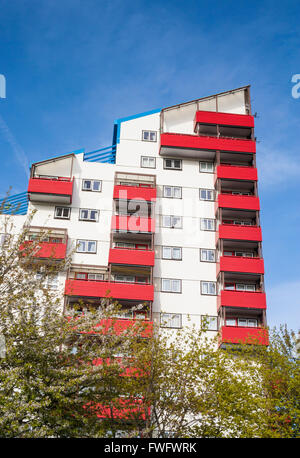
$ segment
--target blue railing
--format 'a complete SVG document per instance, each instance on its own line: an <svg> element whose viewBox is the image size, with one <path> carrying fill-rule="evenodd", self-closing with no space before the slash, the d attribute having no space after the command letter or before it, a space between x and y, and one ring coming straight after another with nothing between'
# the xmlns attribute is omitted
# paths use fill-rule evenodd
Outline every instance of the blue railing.
<svg viewBox="0 0 300 458"><path fill-rule="evenodd" d="M114 164L116 160L116 145L112 145L112 146L107 147L96 150L91 152L85 153L84 152L83 159L85 161L94 162L105 163L109 163Z"/></svg>
<svg viewBox="0 0 300 458"><path fill-rule="evenodd" d="M0 213L3 214L8 214L25 215L27 214L28 204L28 196L27 192L23 192L18 194L6 197L2 199L0 199Z"/></svg>

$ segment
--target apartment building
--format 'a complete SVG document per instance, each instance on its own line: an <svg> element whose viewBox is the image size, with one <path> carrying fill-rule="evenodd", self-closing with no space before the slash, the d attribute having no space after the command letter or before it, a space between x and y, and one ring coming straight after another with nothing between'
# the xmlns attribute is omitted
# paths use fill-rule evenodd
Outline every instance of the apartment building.
<svg viewBox="0 0 300 458"><path fill-rule="evenodd" d="M53 257L59 262L70 250L74 250L71 266L55 280L51 287L63 286L62 312L80 299L86 304L100 305L107 292L123 306L119 318L126 324L135 319L154 321L165 329L176 329L191 323L201 327L204 317L208 324L208 332L212 337L219 333L219 346L225 346L227 342L235 343L250 336L257 337L262 344L267 344L267 335L260 332L266 325L266 298L264 288L264 270L256 162L256 143L254 133L254 118L251 113L250 88L248 86L169 107L115 120L112 146L91 152L78 151L32 164L27 192L8 198L12 206L19 204L16 218L20 222L31 209L37 210L31 222L29 242L44 228L51 230L51 236L44 240L37 256L43 258ZM132 311L132 307L144 303L138 310Z"/></svg>

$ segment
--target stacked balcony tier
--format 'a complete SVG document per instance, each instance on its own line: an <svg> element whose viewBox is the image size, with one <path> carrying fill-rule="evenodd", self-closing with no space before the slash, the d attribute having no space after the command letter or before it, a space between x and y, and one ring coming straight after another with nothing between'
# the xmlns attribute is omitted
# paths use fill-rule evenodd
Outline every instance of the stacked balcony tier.
<svg viewBox="0 0 300 458"><path fill-rule="evenodd" d="M262 345L268 345L269 343L267 330L263 328L257 328L237 326L222 326L220 332L220 343L225 344L235 344L244 343Z"/></svg>
<svg viewBox="0 0 300 458"><path fill-rule="evenodd" d="M70 178L60 177L52 177L46 178L34 177L29 180L28 192L29 200L33 202L45 202L61 204L70 204L72 201L73 186L73 182Z"/></svg>

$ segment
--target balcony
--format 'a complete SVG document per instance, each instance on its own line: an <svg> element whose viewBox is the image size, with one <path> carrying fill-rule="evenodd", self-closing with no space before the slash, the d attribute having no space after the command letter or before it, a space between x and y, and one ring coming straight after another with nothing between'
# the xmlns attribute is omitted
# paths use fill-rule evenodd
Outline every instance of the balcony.
<svg viewBox="0 0 300 458"><path fill-rule="evenodd" d="M150 284L131 283L108 281L80 280L74 279L67 279L65 287L65 295L69 296L84 297L94 297L101 298L110 297L114 299L136 300L141 301L153 301L154 297L154 287Z"/></svg>
<svg viewBox="0 0 300 458"><path fill-rule="evenodd" d="M202 150L206 151L209 150L214 151L218 150L223 151L243 153L256 153L256 145L254 140L236 139L221 137L191 135L164 133L161 137L160 154L167 156L189 157L202 158L202 152L197 150Z"/></svg>
<svg viewBox="0 0 300 458"><path fill-rule="evenodd" d="M196 129L197 123L208 124L216 124L226 126L233 126L253 128L254 126L254 117L250 115L237 114L229 113L218 112L208 111L197 111L195 117L194 123Z"/></svg>
<svg viewBox="0 0 300 458"><path fill-rule="evenodd" d="M112 230L123 232L135 233L139 232L144 233L155 233L155 219L151 218L136 216L117 215L113 215L112 220L111 226Z"/></svg>
<svg viewBox="0 0 300 458"><path fill-rule="evenodd" d="M262 345L269 345L268 335L268 331L264 328L245 327L237 326L222 326L220 332L220 344L227 344L225 343L233 344L244 343Z"/></svg>
<svg viewBox="0 0 300 458"><path fill-rule="evenodd" d="M215 176L215 180L218 179L225 179L242 180L257 181L257 169L254 167L246 167L238 166L224 165L220 164L217 168Z"/></svg>
<svg viewBox="0 0 300 458"><path fill-rule="evenodd" d="M28 190L29 200L33 202L43 202L61 204L69 204L72 202L73 182L72 178L58 177L34 177L29 180Z"/></svg>
<svg viewBox="0 0 300 458"><path fill-rule="evenodd" d="M263 292L254 292L236 291L232 291L222 290L218 296L217 301L218 309L223 306L228 307L248 308L259 309L266 309L266 294Z"/></svg>
<svg viewBox="0 0 300 458"><path fill-rule="evenodd" d="M229 272L254 273L261 274L265 273L264 272L264 262L262 258L255 258L240 256L220 256L220 260L217 264L217 277L220 271Z"/></svg>
<svg viewBox="0 0 300 458"><path fill-rule="evenodd" d="M150 266L154 266L154 251L150 250L129 249L121 248L112 248L109 252L109 264L124 264L129 265Z"/></svg>
<svg viewBox="0 0 300 458"><path fill-rule="evenodd" d="M32 256L39 259L46 259L61 260L65 259L66 255L67 247L67 242L63 243L39 242L37 242L35 246L30 250L30 246L35 242L31 241L25 241L20 247L21 252L23 249L25 253L21 253L25 256Z"/></svg>
<svg viewBox="0 0 300 458"><path fill-rule="evenodd" d="M224 208L244 210L259 211L260 207L259 198L255 196L240 195L228 194L219 194L217 198L216 208Z"/></svg>
<svg viewBox="0 0 300 458"><path fill-rule="evenodd" d="M237 240L260 241L262 241L262 234L260 226L249 226L229 224L220 224L216 235L217 241L218 239Z"/></svg>
<svg viewBox="0 0 300 458"><path fill-rule="evenodd" d="M156 200L156 188L147 187L139 186L131 186L115 185L113 195L114 199L137 200L154 201Z"/></svg>
<svg viewBox="0 0 300 458"><path fill-rule="evenodd" d="M84 407L94 412L98 418L108 418L116 420L123 420L137 419L145 421L150 414L150 408L146 406L143 400L139 399L130 400L120 398L118 406L115 401L113 406L97 404L90 403Z"/></svg>

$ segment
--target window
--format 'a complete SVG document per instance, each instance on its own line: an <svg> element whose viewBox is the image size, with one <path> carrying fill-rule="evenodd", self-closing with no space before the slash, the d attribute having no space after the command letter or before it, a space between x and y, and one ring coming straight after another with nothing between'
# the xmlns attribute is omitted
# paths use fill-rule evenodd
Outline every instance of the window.
<svg viewBox="0 0 300 458"><path fill-rule="evenodd" d="M49 289L54 290L58 288L58 274L46 275L42 272L37 272L36 275L36 280L41 281L42 281L42 283L43 287Z"/></svg>
<svg viewBox="0 0 300 458"><path fill-rule="evenodd" d="M173 247L163 246L162 249L162 259L179 260L183 259L182 258L182 248L180 247Z"/></svg>
<svg viewBox="0 0 300 458"><path fill-rule="evenodd" d="M181 314L163 313L161 313L160 318L160 325L161 327L176 328L181 328L182 324L181 326L182 317Z"/></svg>
<svg viewBox="0 0 300 458"><path fill-rule="evenodd" d="M234 318L226 318L226 326L236 326L236 319Z"/></svg>
<svg viewBox="0 0 300 458"><path fill-rule="evenodd" d="M239 291L248 291L255 292L255 284L236 284L236 290Z"/></svg>
<svg viewBox="0 0 300 458"><path fill-rule="evenodd" d="M157 140L157 132L155 131L142 131L142 140L145 141L156 142Z"/></svg>
<svg viewBox="0 0 300 458"><path fill-rule="evenodd" d="M85 191L89 191L100 192L102 188L102 181L98 180L85 179L83 180L82 181L82 190Z"/></svg>
<svg viewBox="0 0 300 458"><path fill-rule="evenodd" d="M257 327L258 325L257 319L239 318L226 318L226 326L230 326L249 327Z"/></svg>
<svg viewBox="0 0 300 458"><path fill-rule="evenodd" d="M215 194L214 190L208 189L200 189L199 196L200 200L210 201L214 201L214 194Z"/></svg>
<svg viewBox="0 0 300 458"><path fill-rule="evenodd" d="M182 228L182 217L178 216L168 215L166 215L162 217L162 226L166 228Z"/></svg>
<svg viewBox="0 0 300 458"><path fill-rule="evenodd" d="M177 293L181 293L181 280L175 279L162 279L162 292L168 292Z"/></svg>
<svg viewBox="0 0 300 458"><path fill-rule="evenodd" d="M181 170L182 168L182 160L178 159L164 159L164 169Z"/></svg>
<svg viewBox="0 0 300 458"><path fill-rule="evenodd" d="M135 248L135 244L130 242L115 242L114 247L117 248L126 248L133 249Z"/></svg>
<svg viewBox="0 0 300 458"><path fill-rule="evenodd" d="M200 172L213 173L214 171L214 163L212 162L200 162Z"/></svg>
<svg viewBox="0 0 300 458"><path fill-rule="evenodd" d="M171 186L164 186L163 191L163 197L172 198L176 198L181 199L182 197L182 189L181 187Z"/></svg>
<svg viewBox="0 0 300 458"><path fill-rule="evenodd" d="M215 231L215 219L213 219L201 218L200 222L200 226L201 230L211 231Z"/></svg>
<svg viewBox="0 0 300 458"><path fill-rule="evenodd" d="M216 295L216 282L210 282L202 281L201 284L201 294L206 295Z"/></svg>
<svg viewBox="0 0 300 458"><path fill-rule="evenodd" d="M88 280L99 281L103 280L103 274L95 273L88 273L87 278Z"/></svg>
<svg viewBox="0 0 300 458"><path fill-rule="evenodd" d="M211 249L200 249L200 260L206 262L215 262L215 250Z"/></svg>
<svg viewBox="0 0 300 458"><path fill-rule="evenodd" d="M97 243L96 241L82 240L77 240L77 252L82 253L96 253L97 249Z"/></svg>
<svg viewBox="0 0 300 458"><path fill-rule="evenodd" d="M0 246L4 246L8 244L10 236L11 235L3 233L1 234L0 235Z"/></svg>
<svg viewBox="0 0 300 458"><path fill-rule="evenodd" d="M115 281L118 282L134 283L135 282L135 278L134 276L124 275L115 275L114 278Z"/></svg>
<svg viewBox="0 0 300 458"><path fill-rule="evenodd" d="M210 331L217 331L218 329L218 317L216 316L212 316L204 315L206 316L201 316L201 326L207 330Z"/></svg>
<svg viewBox="0 0 300 458"><path fill-rule="evenodd" d="M146 168L156 168L156 158L154 157L146 156L142 156L141 159L141 167Z"/></svg>
<svg viewBox="0 0 300 458"><path fill-rule="evenodd" d="M57 218L66 219L70 219L71 208L69 207L56 207L55 210L55 216L53 217Z"/></svg>
<svg viewBox="0 0 300 458"><path fill-rule="evenodd" d="M98 221L99 215L99 211L97 210L84 209L80 209L79 214L79 220L86 221Z"/></svg>

